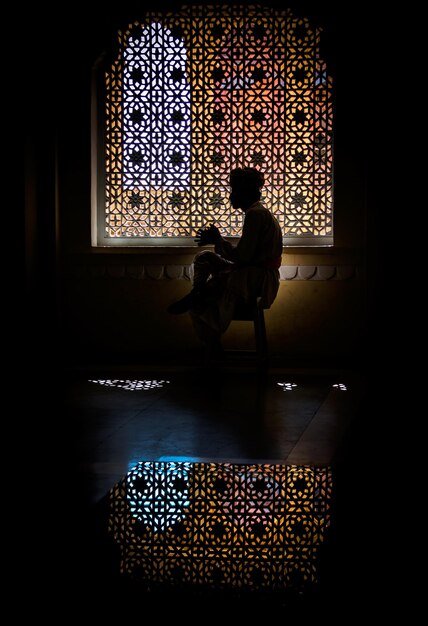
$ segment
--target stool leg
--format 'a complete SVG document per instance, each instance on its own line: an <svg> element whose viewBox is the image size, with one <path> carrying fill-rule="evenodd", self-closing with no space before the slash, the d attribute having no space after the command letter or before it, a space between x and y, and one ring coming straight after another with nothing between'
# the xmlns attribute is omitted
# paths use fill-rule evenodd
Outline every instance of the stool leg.
<svg viewBox="0 0 428 626"><path fill-rule="evenodd" d="M265 366L267 361L267 343L266 330L264 316L264 312L262 308L257 305L254 312L254 325L256 344L257 359L260 367Z"/></svg>

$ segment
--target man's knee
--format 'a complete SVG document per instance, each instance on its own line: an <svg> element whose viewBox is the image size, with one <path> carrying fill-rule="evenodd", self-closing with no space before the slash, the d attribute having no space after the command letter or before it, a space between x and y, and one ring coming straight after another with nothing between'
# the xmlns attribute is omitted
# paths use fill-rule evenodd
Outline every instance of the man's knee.
<svg viewBox="0 0 428 626"><path fill-rule="evenodd" d="M218 255L213 252L208 250L204 250L196 254L193 262L195 267L215 267L217 260Z"/></svg>
<svg viewBox="0 0 428 626"><path fill-rule="evenodd" d="M194 258L194 262L206 262L210 259L218 257L216 256L218 255L214 252L209 250L204 250L202 251L197 253Z"/></svg>

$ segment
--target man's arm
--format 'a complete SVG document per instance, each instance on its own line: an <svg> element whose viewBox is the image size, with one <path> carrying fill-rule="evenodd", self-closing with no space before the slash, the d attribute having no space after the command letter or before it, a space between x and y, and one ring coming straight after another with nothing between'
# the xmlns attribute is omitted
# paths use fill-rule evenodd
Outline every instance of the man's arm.
<svg viewBox="0 0 428 626"><path fill-rule="evenodd" d="M215 242L215 252L223 257L228 260L232 261L236 261L236 247L228 241L224 239L220 236Z"/></svg>
<svg viewBox="0 0 428 626"><path fill-rule="evenodd" d="M199 229L194 240L199 246L203 246L211 244L215 244L215 243L221 236L219 231L217 227L213 224L208 227Z"/></svg>
<svg viewBox="0 0 428 626"><path fill-rule="evenodd" d="M207 228L199 230L195 239L199 246L211 244L215 244L215 252L219 254L228 260L244 265L252 261L255 255L259 239L259 235L263 220L263 213L256 211L249 211L245 216L242 235L237 245L235 246L221 236L220 232L217 227L212 224Z"/></svg>
<svg viewBox="0 0 428 626"><path fill-rule="evenodd" d="M215 252L229 260L234 260L236 249L231 243L224 239L222 237L218 228L213 223L209 227L198 230L194 241L200 246L203 246L211 244L215 244Z"/></svg>

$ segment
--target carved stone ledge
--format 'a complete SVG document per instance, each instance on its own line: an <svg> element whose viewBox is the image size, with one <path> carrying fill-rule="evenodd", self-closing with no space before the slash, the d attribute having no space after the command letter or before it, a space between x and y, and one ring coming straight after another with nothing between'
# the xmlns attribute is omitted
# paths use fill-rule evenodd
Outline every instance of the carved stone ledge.
<svg viewBox="0 0 428 626"><path fill-rule="evenodd" d="M316 270L316 272L313 278L315 280L331 280L335 278L337 268L335 266L331 266L325 265L327 266L318 266Z"/></svg>
<svg viewBox="0 0 428 626"><path fill-rule="evenodd" d="M143 265L131 265L126 267L126 274L130 277L136 279L144 279L145 269Z"/></svg>
<svg viewBox="0 0 428 626"><path fill-rule="evenodd" d="M280 276L280 280L292 280L296 278L297 274L297 266L281 266L279 270Z"/></svg>
<svg viewBox="0 0 428 626"><path fill-rule="evenodd" d="M313 279L315 275L317 270L317 266L307 265L309 266L304 266L300 265L297 269L297 278L300 280L309 280Z"/></svg>
<svg viewBox="0 0 428 626"><path fill-rule="evenodd" d="M158 280L162 279L166 277L165 272L165 267L162 265L147 265L149 266L145 266L145 276L152 279L157 280Z"/></svg>
<svg viewBox="0 0 428 626"><path fill-rule="evenodd" d="M78 265L70 267L70 276L76 279L85 278L104 278L108 277L116 279L125 278L130 278L138 280L186 280L191 281L193 277L193 265L170 264L166 265L109 265L97 264L95 265ZM280 281L338 281L354 279L357 275L357 267L350 265L284 265L279 268Z"/></svg>
<svg viewBox="0 0 428 626"><path fill-rule="evenodd" d="M183 278L184 272L184 266L180 265L168 265L166 266L165 267L165 276L170 279L179 279Z"/></svg>

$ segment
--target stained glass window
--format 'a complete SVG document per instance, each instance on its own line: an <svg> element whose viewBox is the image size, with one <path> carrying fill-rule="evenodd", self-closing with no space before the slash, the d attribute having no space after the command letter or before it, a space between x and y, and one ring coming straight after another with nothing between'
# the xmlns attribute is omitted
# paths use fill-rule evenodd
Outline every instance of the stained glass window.
<svg viewBox="0 0 428 626"><path fill-rule="evenodd" d="M104 182L95 186L98 217L95 245L192 244L197 229L212 222L216 223L224 236L240 237L243 215L232 210L229 201L229 172L234 167L252 166L262 170L266 180L262 199L280 221L286 243L298 245L331 245L333 241L333 222L332 81L319 51L321 31L306 19L294 16L290 10L281 11L259 5L229 6L188 6L171 13L149 13L119 33L116 51L103 76L104 98L102 146L97 155L97 178Z"/></svg>

